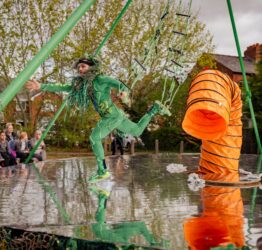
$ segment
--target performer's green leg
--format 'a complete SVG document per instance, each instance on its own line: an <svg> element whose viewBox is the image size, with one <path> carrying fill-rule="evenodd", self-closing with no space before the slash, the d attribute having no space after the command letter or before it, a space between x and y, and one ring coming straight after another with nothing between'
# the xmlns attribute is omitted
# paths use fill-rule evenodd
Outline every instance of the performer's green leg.
<svg viewBox="0 0 262 250"><path fill-rule="evenodd" d="M147 113L142 117L138 123L135 123L127 119L127 118L123 112L117 109L114 109L110 116L104 117L99 121L97 125L93 130L90 137L92 148L97 160L98 168L97 173L90 178L89 181L93 182L109 177L109 173L106 168L103 145L102 144L102 139L106 137L111 132L116 128L126 133L129 133L135 136L140 136L154 115L159 114L165 114L170 115L169 110L159 102L157 101Z"/></svg>
<svg viewBox="0 0 262 250"><path fill-rule="evenodd" d="M130 134L134 136L140 136L143 132L151 120L153 116L157 115L158 114L165 115L163 114L170 115L171 115L170 111L163 105L158 101L156 101L150 110L140 119L138 123L135 123L130 120L127 118L124 119L117 127L117 129L128 134Z"/></svg>
<svg viewBox="0 0 262 250"><path fill-rule="evenodd" d="M127 118L125 118L122 122L117 128L119 130L125 133L130 134L134 136L140 136L143 132L149 123L151 121L152 117L151 115L147 113L140 119L138 123L135 123L130 120Z"/></svg>
<svg viewBox="0 0 262 250"><path fill-rule="evenodd" d="M92 176L89 180L89 182L95 182L102 179L109 177L109 173L107 170L106 164L105 162L104 151L102 143L102 139L104 138L112 132L119 124L123 120L123 116L121 113L117 113L117 115L112 115L112 117L104 117L98 122L96 127L93 130L90 136L91 145L94 153L96 157L98 167L97 172L96 174Z"/></svg>

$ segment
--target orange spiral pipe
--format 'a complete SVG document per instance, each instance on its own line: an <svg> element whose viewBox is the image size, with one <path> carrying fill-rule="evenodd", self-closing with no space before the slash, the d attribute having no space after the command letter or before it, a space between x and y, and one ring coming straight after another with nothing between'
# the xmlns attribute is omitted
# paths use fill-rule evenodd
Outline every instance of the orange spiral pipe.
<svg viewBox="0 0 262 250"><path fill-rule="evenodd" d="M189 91L189 96L187 100L187 108L182 125L183 128L187 133L196 138L202 139L201 156L199 167L200 172L205 173L225 173L238 171L240 153L242 142L242 123L241 119L242 115L242 108L241 91L238 85L234 82L225 74L217 70L204 70L197 75L192 82Z"/></svg>

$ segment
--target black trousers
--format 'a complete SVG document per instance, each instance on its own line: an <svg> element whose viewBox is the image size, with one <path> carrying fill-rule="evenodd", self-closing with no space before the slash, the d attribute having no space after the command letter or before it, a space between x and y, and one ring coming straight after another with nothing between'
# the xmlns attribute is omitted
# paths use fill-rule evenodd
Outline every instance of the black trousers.
<svg viewBox="0 0 262 250"><path fill-rule="evenodd" d="M123 139L117 138L116 138L112 141L111 146L112 155L115 155L117 148L117 146L120 151L121 155L125 154L124 153L123 144Z"/></svg>
<svg viewBox="0 0 262 250"><path fill-rule="evenodd" d="M4 167L15 165L16 165L16 160L12 155L7 152L0 152L1 155L4 159L4 163L3 161Z"/></svg>
<svg viewBox="0 0 262 250"><path fill-rule="evenodd" d="M17 153L17 158L20 158L20 162L22 163L26 160L29 155L29 153L21 152L17 152L16 155Z"/></svg>

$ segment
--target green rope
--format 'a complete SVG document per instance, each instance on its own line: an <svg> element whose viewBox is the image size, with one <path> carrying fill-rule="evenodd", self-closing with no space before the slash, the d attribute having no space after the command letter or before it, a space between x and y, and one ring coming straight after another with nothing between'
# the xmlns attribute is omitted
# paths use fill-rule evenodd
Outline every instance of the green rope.
<svg viewBox="0 0 262 250"><path fill-rule="evenodd" d="M162 103L165 95L167 84L168 77L165 77L163 90L161 100Z"/></svg>
<svg viewBox="0 0 262 250"><path fill-rule="evenodd" d="M167 0L165 7L157 26L155 29L154 33L149 42L149 44L147 48L145 48L144 54L140 58L142 65L146 67L150 62L152 63L154 59L157 54L157 48L162 30L166 19L166 17L169 13L169 11L170 5L172 0ZM144 70L139 66L135 65L138 63L134 63L133 66L133 70L129 77L129 80L135 77L132 81L131 85L131 89L133 89L138 81L142 79L143 74Z"/></svg>
<svg viewBox="0 0 262 250"><path fill-rule="evenodd" d="M68 96L63 102L62 104L53 118L44 132L41 137L38 141L34 147L31 151L25 162L26 163L28 163L32 158L35 152L45 138L47 134L59 116L65 107L67 103L68 99ZM126 13L127 8L131 2L133 0L129 0L124 7L116 19L113 23L113 24L109 31L105 37L102 41L95 53L95 55L99 54L99 53L102 48L101 44L104 45L106 42L110 37L113 31L120 20L124 13L125 11Z"/></svg>
<svg viewBox="0 0 262 250"><path fill-rule="evenodd" d="M171 106L173 102L174 98L178 92L178 91L180 88L181 84L179 84L176 90L171 97L170 103L169 106ZM189 6L189 10L188 15L191 13L192 1L193 0L190 0ZM183 51L185 44L186 39L184 37L184 41L181 48L181 51ZM188 18L186 26L186 35L188 31L189 18Z"/></svg>
<svg viewBox="0 0 262 250"><path fill-rule="evenodd" d="M179 84L175 92L174 93L174 89L176 84L176 82L174 78L171 83L170 92L169 90L169 95L164 103L164 105L168 104L170 106L172 105L174 98L178 92L179 89L181 84ZM186 39L186 34L183 38L181 46L180 51L183 51L185 45ZM186 23L185 32L183 33L187 34L189 25L189 17L188 17ZM191 12L192 2L192 0L190 0L189 5L188 12L188 16L189 16ZM178 66L175 64L174 63L174 68L173 70L175 73ZM178 61L179 63L180 64L181 64L183 57L181 56Z"/></svg>
<svg viewBox="0 0 262 250"><path fill-rule="evenodd" d="M259 133L258 129L255 115L252 102L251 96L251 92L249 88L246 76L246 73L244 64L240 47L239 38L238 40L238 35L234 19L233 11L230 0L227 0L227 3L231 21L233 31L239 60L240 66L241 68L244 85L247 95L251 117L253 125L257 143L258 147L259 153L262 154L262 147Z"/></svg>
<svg viewBox="0 0 262 250"><path fill-rule="evenodd" d="M164 99L166 92L167 85L167 81L169 77L167 75L165 78L163 90L161 100L162 103L164 100ZM165 66L172 58L173 53L170 51L168 51L167 60ZM178 23L179 25L178 19L179 21L179 17L180 16L176 15L175 23L175 27L174 27L176 31L178 28ZM180 0L177 8L178 10L179 13L181 10L182 4L182 0Z"/></svg>

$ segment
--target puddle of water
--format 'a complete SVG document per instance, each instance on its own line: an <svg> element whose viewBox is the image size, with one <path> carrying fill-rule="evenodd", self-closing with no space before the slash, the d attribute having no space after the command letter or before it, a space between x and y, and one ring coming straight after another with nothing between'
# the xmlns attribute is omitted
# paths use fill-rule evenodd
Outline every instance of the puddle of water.
<svg viewBox="0 0 262 250"><path fill-rule="evenodd" d="M198 164L198 155L159 154L159 155L141 155L129 157L125 155L125 160L118 157L111 157L109 161L111 178L91 187L85 182L94 171L96 167L94 158L70 159L40 163L34 167L29 165L23 168L19 167L11 169L0 169L0 225L5 226L11 226L40 232L44 232L90 240L94 240L124 244L133 244L165 249L188 249L188 244L192 246L198 244L197 249L209 249L208 246L221 243L233 242L239 245L245 245L254 250L257 239L262 236L262 191L258 188L243 189L226 187L205 187L197 191L192 191L187 184L187 173L171 174L166 170L166 166L171 163L182 164L192 171ZM241 160L241 166L249 171L256 168L256 156L244 156Z"/></svg>

